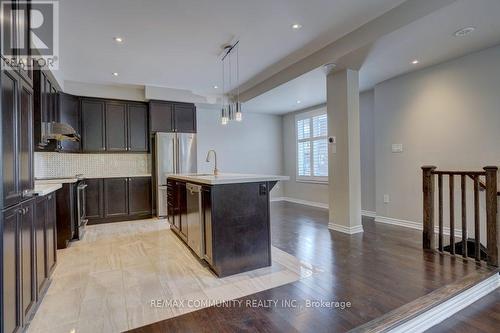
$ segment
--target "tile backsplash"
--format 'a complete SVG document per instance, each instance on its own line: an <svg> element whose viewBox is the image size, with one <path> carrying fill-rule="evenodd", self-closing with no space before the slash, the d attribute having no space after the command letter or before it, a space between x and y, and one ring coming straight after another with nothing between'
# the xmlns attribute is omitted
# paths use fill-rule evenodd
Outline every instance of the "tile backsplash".
<svg viewBox="0 0 500 333"><path fill-rule="evenodd" d="M151 156L148 154L77 154L55 153L43 153L37 152L35 155L35 178L42 178L65 177L72 177L78 174L82 174L88 178L111 177L122 177L140 175L149 175L151 172Z"/></svg>

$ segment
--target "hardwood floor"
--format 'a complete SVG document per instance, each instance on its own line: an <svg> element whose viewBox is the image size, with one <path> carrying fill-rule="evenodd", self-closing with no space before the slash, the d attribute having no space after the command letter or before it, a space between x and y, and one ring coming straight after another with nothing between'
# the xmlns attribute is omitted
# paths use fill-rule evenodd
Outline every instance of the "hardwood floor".
<svg viewBox="0 0 500 333"><path fill-rule="evenodd" d="M439 333L443 332L452 333L469 333L473 332L478 333L495 333L499 331L500 325L500 289L497 289L496 291L490 294L457 313L440 324L427 331L427 333Z"/></svg>
<svg viewBox="0 0 500 333"><path fill-rule="evenodd" d="M133 332L228 332L241 331L264 332L344 332L377 318L386 313L478 270L478 266L472 262L423 251L421 241L422 236L420 231L376 223L367 218L363 220L364 233L351 236L328 230L328 211L289 203L273 203L271 211L272 244L280 249L321 268L324 272L300 281L241 298L244 306L226 307L212 307L160 322L138 329ZM343 309L338 307L310 306L310 300L350 302L351 306ZM246 306L251 301L279 300L276 307L260 307ZM283 306L281 300L296 301L296 307Z"/></svg>

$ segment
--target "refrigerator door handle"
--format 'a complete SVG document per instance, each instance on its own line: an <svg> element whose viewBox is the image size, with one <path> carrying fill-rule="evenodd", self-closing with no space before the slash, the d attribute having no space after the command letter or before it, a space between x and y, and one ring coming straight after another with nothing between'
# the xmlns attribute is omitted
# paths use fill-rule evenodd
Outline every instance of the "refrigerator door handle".
<svg viewBox="0 0 500 333"><path fill-rule="evenodd" d="M179 169L181 169L180 159L181 155L180 148L180 141L178 137L176 137L177 145L177 156L176 160L177 166L176 165L177 170L177 174L178 172L179 174L183 172L184 171Z"/></svg>

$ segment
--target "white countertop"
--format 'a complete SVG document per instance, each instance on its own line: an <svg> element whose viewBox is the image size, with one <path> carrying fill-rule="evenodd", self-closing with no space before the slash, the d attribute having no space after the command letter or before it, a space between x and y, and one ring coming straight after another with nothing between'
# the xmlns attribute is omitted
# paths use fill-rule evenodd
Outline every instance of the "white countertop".
<svg viewBox="0 0 500 333"><path fill-rule="evenodd" d="M230 184L245 183L261 182L270 181L285 181L291 178L287 176L273 175L245 174L220 174L216 176L209 174L167 174L166 177L169 178L198 183L210 185Z"/></svg>
<svg viewBox="0 0 500 333"><path fill-rule="evenodd" d="M73 177L74 178L68 177L70 178L65 178L43 179L36 179L36 182L40 184L60 184L75 183L79 180L78 179ZM114 175L106 176L98 175L94 176L90 175L85 175L84 174L83 179L92 179L113 178L132 178L147 177L151 177L151 174L139 174L135 175Z"/></svg>
<svg viewBox="0 0 500 333"><path fill-rule="evenodd" d="M39 196L44 196L54 192L62 188L62 184L61 183L55 184L41 184L37 182L36 181L34 189L34 193Z"/></svg>

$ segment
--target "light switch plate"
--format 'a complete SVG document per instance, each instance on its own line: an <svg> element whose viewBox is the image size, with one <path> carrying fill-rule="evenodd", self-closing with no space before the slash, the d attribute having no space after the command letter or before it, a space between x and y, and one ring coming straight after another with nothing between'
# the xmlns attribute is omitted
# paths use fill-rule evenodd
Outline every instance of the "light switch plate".
<svg viewBox="0 0 500 333"><path fill-rule="evenodd" d="M392 144L392 152L395 153L402 153L404 151L403 146L403 144Z"/></svg>
<svg viewBox="0 0 500 333"><path fill-rule="evenodd" d="M387 194L385 194L384 197L384 202L385 204L390 203L390 196Z"/></svg>

